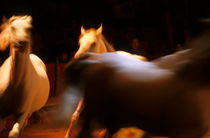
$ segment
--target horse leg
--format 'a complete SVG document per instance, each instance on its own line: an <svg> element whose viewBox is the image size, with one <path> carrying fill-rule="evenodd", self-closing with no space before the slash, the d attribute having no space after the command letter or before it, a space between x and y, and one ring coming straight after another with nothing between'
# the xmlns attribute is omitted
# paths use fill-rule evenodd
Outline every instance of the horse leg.
<svg viewBox="0 0 210 138"><path fill-rule="evenodd" d="M89 119L85 119L84 121L83 119L83 122L81 126L81 130L78 136L78 138L92 138L90 127L90 120Z"/></svg>
<svg viewBox="0 0 210 138"><path fill-rule="evenodd" d="M185 134L181 134L175 137L176 138L204 138L202 137L206 134L204 133L195 133L197 134L193 133L185 133L187 134L183 133Z"/></svg>
<svg viewBox="0 0 210 138"><path fill-rule="evenodd" d="M93 131L92 130L92 134L91 132L93 138L110 138L108 136L107 129L103 128L104 129L97 129Z"/></svg>
<svg viewBox="0 0 210 138"><path fill-rule="evenodd" d="M72 133L76 124L78 119L79 119L79 116L82 110L84 102L83 103L83 99L82 98L79 102L78 106L77 107L70 120L70 124L65 135L65 138L71 138L72 137Z"/></svg>
<svg viewBox="0 0 210 138"><path fill-rule="evenodd" d="M88 107L86 106L85 106L80 114L80 116L78 120L79 128L80 130L77 136L77 138L93 138L91 134L91 133L93 129L94 128L91 128L92 117L89 113Z"/></svg>
<svg viewBox="0 0 210 138"><path fill-rule="evenodd" d="M1 133L2 135L4 128L5 130L6 120L5 119L0 118L0 136L1 138Z"/></svg>
<svg viewBox="0 0 210 138"><path fill-rule="evenodd" d="M113 138L129 137L136 138L151 138L151 135L140 129L135 127L125 127L121 128L115 133L114 134L112 137Z"/></svg>
<svg viewBox="0 0 210 138"><path fill-rule="evenodd" d="M202 138L207 135L208 131L208 126L201 125L196 127L192 127L186 128L188 129L182 128L182 129L177 131L177 129L174 134L175 135L174 138Z"/></svg>
<svg viewBox="0 0 210 138"><path fill-rule="evenodd" d="M5 120L0 118L0 134L1 132L5 127L5 123L6 124Z"/></svg>
<svg viewBox="0 0 210 138"><path fill-rule="evenodd" d="M31 118L32 113L28 114L28 115L21 129L20 130L19 137L21 137L23 133L23 131L28 124L29 120L30 116Z"/></svg>
<svg viewBox="0 0 210 138"><path fill-rule="evenodd" d="M25 112L20 115L18 115L18 119L15 120L17 120L15 124L13 126L12 130L10 130L8 137L11 138L18 138L22 132L24 128L27 124L27 121L30 114L27 112Z"/></svg>

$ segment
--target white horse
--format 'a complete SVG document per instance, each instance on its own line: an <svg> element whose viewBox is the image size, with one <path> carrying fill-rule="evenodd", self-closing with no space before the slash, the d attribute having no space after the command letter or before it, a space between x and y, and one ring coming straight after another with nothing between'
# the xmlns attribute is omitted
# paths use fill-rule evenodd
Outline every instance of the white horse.
<svg viewBox="0 0 210 138"><path fill-rule="evenodd" d="M3 50L8 46L10 46L10 55L4 62L0 68L0 120L2 120L8 116L13 115L15 123L9 133L9 138L18 138L26 125L29 118L33 112L38 110L44 106L48 98L49 94L49 82L47 74L45 65L41 59L35 55L31 53L31 41L32 17L27 15L25 16L13 16L9 19L4 21L5 22L1 25L0 42L0 49Z"/></svg>

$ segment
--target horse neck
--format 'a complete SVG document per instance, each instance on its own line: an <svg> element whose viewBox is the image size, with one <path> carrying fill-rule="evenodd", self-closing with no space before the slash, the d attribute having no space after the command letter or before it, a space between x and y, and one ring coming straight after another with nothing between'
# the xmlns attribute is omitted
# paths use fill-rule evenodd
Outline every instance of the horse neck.
<svg viewBox="0 0 210 138"><path fill-rule="evenodd" d="M10 79L11 84L16 85L14 86L18 86L20 83L24 78L24 74L26 74L28 65L29 64L30 44L31 43L27 43L25 47L28 47L24 50L26 51L22 51L19 49L15 48L15 44L11 44L10 49L11 63Z"/></svg>
<svg viewBox="0 0 210 138"><path fill-rule="evenodd" d="M102 34L99 40L98 38L98 40L100 44L101 49L105 50L102 52L114 52L115 50L111 44L107 41L103 35Z"/></svg>

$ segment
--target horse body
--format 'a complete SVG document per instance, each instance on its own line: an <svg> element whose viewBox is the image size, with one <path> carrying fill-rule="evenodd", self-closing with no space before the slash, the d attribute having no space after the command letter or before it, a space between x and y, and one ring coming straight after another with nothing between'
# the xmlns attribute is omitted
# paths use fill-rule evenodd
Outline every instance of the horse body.
<svg viewBox="0 0 210 138"><path fill-rule="evenodd" d="M47 98L48 100L49 90L49 83L48 78L46 73L46 69L45 65L40 58L33 54L30 54L29 59L30 62L27 69L28 71L26 74L25 81L24 80L25 86L28 89L25 91L30 91L30 93L28 92L27 95L28 102L25 103L29 103L31 102L34 104L31 104L31 109L32 111L36 111L42 107L43 107L46 102ZM30 83L25 82L26 81L28 81L28 80L32 81ZM31 83L32 82L36 82L36 85L33 84L35 83ZM31 95L34 94L33 96ZM31 98L33 99L30 99Z"/></svg>
<svg viewBox="0 0 210 138"><path fill-rule="evenodd" d="M66 69L65 76L66 88L72 87L85 96L83 98L84 105L80 117L83 127L79 136L80 138L85 137L85 138L90 137L91 125L94 120L109 130L110 136L116 132L119 128L124 127L136 126L146 131L155 136L169 136L175 138L201 138L206 134L210 126L210 99L210 89L209 84L210 80L209 69L210 69L209 62L210 57L208 45L210 40L205 38L192 42L193 48L184 57L177 67L166 68L162 68L155 63L142 61L137 59L115 53L91 54L74 60L70 62Z"/></svg>
<svg viewBox="0 0 210 138"><path fill-rule="evenodd" d="M146 60L146 58L142 56L138 55L131 54L127 52L123 51L115 51L114 47L108 42L102 33L102 25L97 29L92 28L85 30L82 26L81 29L81 33L79 37L79 48L77 52L75 53L74 58L78 58L82 56L84 54L89 52L98 53L115 52L118 54L119 54L132 57L141 60ZM72 118L78 118L78 114L76 111L71 118L70 126L74 126L73 122L75 122L72 120L77 120ZM66 138L70 137L69 136L69 132L70 132L72 128L70 127L69 127L66 134ZM78 111L80 110L79 108ZM80 107L82 107L81 105Z"/></svg>
<svg viewBox="0 0 210 138"><path fill-rule="evenodd" d="M144 57L139 55L131 54L127 52L123 51L115 51L115 49L110 45L102 34L102 26L101 26L97 29L92 28L87 30L85 30L82 26L81 29L81 33L79 41L79 50L76 52L75 57L75 58L79 58L80 57L84 54L88 52L101 53L112 52L116 52L116 54L119 54L128 58L130 58L137 61L138 62L137 60L141 60L145 61L148 60ZM189 50L185 50L185 51L178 52L171 55L166 56L156 60L152 61L155 65L153 65L149 63L143 62L146 63L142 66L147 66L147 65L155 67L156 65L161 68L167 69L179 66L181 64L182 60L187 54ZM71 135L69 134L74 124L74 123L77 119L79 115L79 113L81 109L77 108L76 110L77 110L72 116L70 126L66 134L66 138L67 138ZM125 62L128 64L125 66L120 68L125 69L130 66L128 66L129 62ZM122 62L118 60L121 58L116 58L118 61L114 63L114 65L119 64L117 63ZM133 69L132 71L133 75L132 76L136 78L134 71ZM136 67L138 73L139 72L140 67ZM133 67L130 68L134 68L132 63L129 64ZM123 61L126 61L126 59L120 59ZM145 74L144 70L143 72L142 70L143 74ZM141 76L140 78L146 78ZM82 106L78 106L81 108L82 108ZM114 59L109 59L112 60L116 60ZM146 68L144 69L148 69L150 68ZM112 58L114 57L112 56L111 56ZM81 100L80 103L82 103Z"/></svg>
<svg viewBox="0 0 210 138"><path fill-rule="evenodd" d="M160 68L167 69L174 69L178 67L179 67L180 64L182 64L184 58L185 59L187 55L188 57L188 55L190 51L190 49L184 49L186 50L181 50L169 55L164 56L154 60L152 62L159 66Z"/></svg>
<svg viewBox="0 0 210 138"><path fill-rule="evenodd" d="M10 55L5 61L0 68L0 76L1 74L0 83L0 118L2 119L10 115L14 115L14 120L15 122L12 129L9 133L9 137L14 138L18 138L21 132L27 123L28 119L34 111L36 111L43 107L47 100L49 95L49 81L47 76L46 69L45 65L40 58L35 55L30 53L30 47L31 43L30 34L31 24L32 18L29 16L13 16L7 21L3 25L3 30L0 37L1 48L3 49L8 45L10 45Z"/></svg>

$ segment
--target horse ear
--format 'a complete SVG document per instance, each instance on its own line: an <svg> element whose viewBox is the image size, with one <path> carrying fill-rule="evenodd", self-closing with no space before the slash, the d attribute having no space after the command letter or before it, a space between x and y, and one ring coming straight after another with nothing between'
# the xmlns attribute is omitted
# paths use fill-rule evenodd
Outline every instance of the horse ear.
<svg viewBox="0 0 210 138"><path fill-rule="evenodd" d="M32 18L29 14L28 16L26 16L28 22L31 23L32 23Z"/></svg>
<svg viewBox="0 0 210 138"><path fill-rule="evenodd" d="M97 30L97 34L101 34L102 32L102 28L103 30L102 23L99 28Z"/></svg>
<svg viewBox="0 0 210 138"><path fill-rule="evenodd" d="M84 34L85 32L85 30L83 26L81 26L81 34Z"/></svg>

